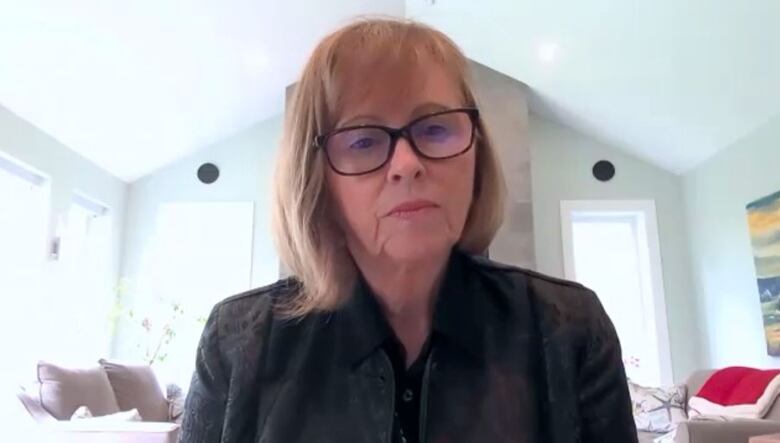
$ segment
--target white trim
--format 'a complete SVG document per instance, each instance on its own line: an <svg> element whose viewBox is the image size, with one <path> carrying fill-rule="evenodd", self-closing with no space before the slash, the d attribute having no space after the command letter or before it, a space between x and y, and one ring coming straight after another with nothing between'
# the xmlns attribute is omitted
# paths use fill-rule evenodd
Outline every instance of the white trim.
<svg viewBox="0 0 780 443"><path fill-rule="evenodd" d="M108 214L109 208L104 204L90 197L88 197L83 193L78 191L74 191L72 198L72 203L77 205L91 212L97 216L104 216Z"/></svg>
<svg viewBox="0 0 780 443"><path fill-rule="evenodd" d="M41 173L34 168L0 151L0 169L5 171L35 186L39 187L43 185L48 181L48 177L44 174Z"/></svg>
<svg viewBox="0 0 780 443"><path fill-rule="evenodd" d="M673 385L673 375L663 277L663 271L659 240L655 202L651 200L564 200L560 202L562 243L564 274L567 279L574 280L576 276L574 264L574 256L572 236L572 222L574 214L578 212L610 212L617 216L623 213L628 216L635 216L642 213L644 221L643 232L647 239L649 267L651 271L651 281L647 282L651 288L653 296L652 306L647 306L653 313L661 381L665 385Z"/></svg>

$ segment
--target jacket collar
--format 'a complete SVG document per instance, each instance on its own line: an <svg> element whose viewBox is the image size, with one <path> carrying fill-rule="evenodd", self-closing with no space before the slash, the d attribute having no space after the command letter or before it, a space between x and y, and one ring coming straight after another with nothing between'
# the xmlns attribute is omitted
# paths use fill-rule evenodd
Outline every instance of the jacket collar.
<svg viewBox="0 0 780 443"><path fill-rule="evenodd" d="M435 303L433 323L433 332L475 357L480 355L484 336L485 312L484 303L485 295L478 290L476 279L468 277L474 273L472 262L467 255L455 248L450 256L443 282ZM355 365L375 351L387 339L392 336L393 332L381 311L378 301L364 280L360 276L350 299L334 314L339 326L339 345L342 357L347 364Z"/></svg>

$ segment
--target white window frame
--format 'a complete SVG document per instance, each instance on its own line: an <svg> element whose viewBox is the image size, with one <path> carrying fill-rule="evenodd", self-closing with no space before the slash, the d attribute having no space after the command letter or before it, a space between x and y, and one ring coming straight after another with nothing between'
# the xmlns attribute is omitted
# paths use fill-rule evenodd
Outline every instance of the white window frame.
<svg viewBox="0 0 780 443"><path fill-rule="evenodd" d="M50 236L51 198L51 177L39 170L27 164L0 150L0 169L38 189L42 194L41 210L42 222L42 229L40 233L40 254L41 260L45 260L50 252L49 248Z"/></svg>
<svg viewBox="0 0 780 443"><path fill-rule="evenodd" d="M68 211L71 211L74 205L92 214L93 218L101 223L107 224L111 222L109 217L111 213L109 206L96 199L89 197L81 191L75 190L72 195ZM63 239L64 232L59 232L64 229L58 225L57 241L65 241L64 247L69 248L72 246L67 243L69 239ZM90 225L88 234L95 235L95 221L90 221ZM104 238L107 247L111 248L111 237ZM104 227L110 231L110 225ZM62 254L62 250L58 250L59 254ZM95 252L90 250L89 255ZM70 219L67 224L71 224ZM66 250L66 260L68 255ZM62 258L58 255L57 259Z"/></svg>
<svg viewBox="0 0 780 443"><path fill-rule="evenodd" d="M97 216L104 216L108 215L110 211L109 206L97 200L87 196L83 193L79 191L75 191L73 194L71 203L78 205L85 209L89 210Z"/></svg>
<svg viewBox="0 0 780 443"><path fill-rule="evenodd" d="M0 150L0 172L7 174L20 180L32 189L34 193L39 193L40 201L37 202L40 216L39 225L31 232L34 250L30 250L30 255L25 257L24 261L15 263L23 267L25 278L32 278L37 279L42 268L37 265L44 265L48 257L51 225L51 177L37 169L17 159L4 151ZM0 371L11 374L10 383L0 383L0 391L4 391L11 383L19 381L15 378L21 374L26 364L34 363L30 355L24 354L0 363ZM29 292L25 297L9 299L11 309L19 310L18 306L14 307L14 302L23 299L27 302L32 301L33 306L38 304L40 300L38 292ZM26 337L26 341L22 346L29 348L31 341L33 346L41 343L32 337ZM23 316L31 314L25 310L31 306L24 302L23 309L17 313ZM8 272L8 269L0 269L0 280L4 278L3 271ZM0 287L5 285L8 281L0 281ZM28 258L34 262L27 261ZM28 290L27 286L23 290Z"/></svg>
<svg viewBox="0 0 780 443"><path fill-rule="evenodd" d="M48 177L31 167L16 160L0 151L0 168L35 186L44 186L48 181Z"/></svg>
<svg viewBox="0 0 780 443"><path fill-rule="evenodd" d="M656 206L654 200L564 200L560 203L564 273L566 279L574 280L576 276L574 258L572 223L577 213L600 212L608 212L616 215L635 216L643 215L645 232L648 248L648 257L653 300L648 303L643 301L644 307L652 309L651 315L654 320L654 327L661 381L664 385L671 385L673 381L673 375L668 326L663 275L663 271L657 222Z"/></svg>

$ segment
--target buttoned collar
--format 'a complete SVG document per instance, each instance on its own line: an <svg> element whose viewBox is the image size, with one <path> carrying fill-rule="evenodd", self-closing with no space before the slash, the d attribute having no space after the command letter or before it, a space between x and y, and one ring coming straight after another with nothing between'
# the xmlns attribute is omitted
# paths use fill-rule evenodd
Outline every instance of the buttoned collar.
<svg viewBox="0 0 780 443"><path fill-rule="evenodd" d="M475 357L481 354L484 332L484 308L485 296L481 293L470 258L464 253L454 248L449 258L444 278L435 302L433 322L433 332ZM357 364L381 346L383 342L392 336L393 332L383 314L376 298L365 281L359 277L350 300L334 314L340 331L339 341L342 357L347 364L352 365Z"/></svg>

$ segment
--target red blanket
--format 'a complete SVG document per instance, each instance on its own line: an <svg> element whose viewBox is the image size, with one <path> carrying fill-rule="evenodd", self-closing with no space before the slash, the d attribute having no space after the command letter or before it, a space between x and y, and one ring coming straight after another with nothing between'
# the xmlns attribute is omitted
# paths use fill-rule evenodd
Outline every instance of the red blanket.
<svg viewBox="0 0 780 443"><path fill-rule="evenodd" d="M780 370L765 370L743 367L729 367L717 371L711 375L696 395L689 400L689 407L693 415L714 415L759 418L763 418L771 407L780 390Z"/></svg>

